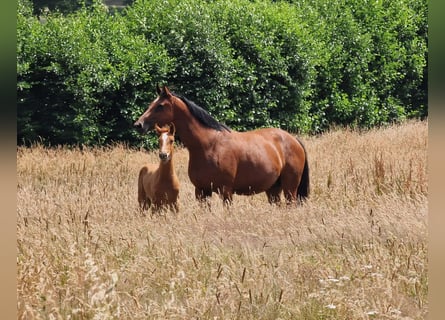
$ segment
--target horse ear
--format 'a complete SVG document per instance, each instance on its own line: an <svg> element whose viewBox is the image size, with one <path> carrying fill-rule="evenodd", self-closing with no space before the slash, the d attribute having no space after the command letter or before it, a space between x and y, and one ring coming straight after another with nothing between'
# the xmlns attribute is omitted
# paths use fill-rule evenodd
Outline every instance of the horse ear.
<svg viewBox="0 0 445 320"><path fill-rule="evenodd" d="M163 95L165 96L169 96L168 97L172 95L168 87L166 86L164 86L162 92L163 90Z"/></svg>
<svg viewBox="0 0 445 320"><path fill-rule="evenodd" d="M161 95L162 90L161 89L159 85L160 84L156 84L156 90L158 95Z"/></svg>
<svg viewBox="0 0 445 320"><path fill-rule="evenodd" d="M171 122L170 125L170 131L171 135L173 135L174 137L176 130L175 126L173 122Z"/></svg>

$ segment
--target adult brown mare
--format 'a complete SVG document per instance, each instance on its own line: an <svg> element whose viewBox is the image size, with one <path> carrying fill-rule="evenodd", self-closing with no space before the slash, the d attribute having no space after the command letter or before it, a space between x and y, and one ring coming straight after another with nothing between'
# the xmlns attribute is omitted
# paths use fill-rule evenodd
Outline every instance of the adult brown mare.
<svg viewBox="0 0 445 320"><path fill-rule="evenodd" d="M152 212L157 212L163 208L168 207L173 211L178 212L179 181L175 172L173 164L174 136L175 132L175 124L159 127L156 123L155 130L158 136L159 144L159 155L160 161L159 165L153 164L148 164L140 169L138 181L138 201L141 209L145 210L152 206Z"/></svg>
<svg viewBox="0 0 445 320"><path fill-rule="evenodd" d="M232 203L233 194L251 195L256 193L265 192L270 203L279 203L282 190L288 203L297 202L297 199L305 199L309 193L309 167L305 148L301 142L284 130L276 128L266 128L243 132L236 132L216 120L206 111L184 97L173 93L165 86L161 88L157 87L158 97L149 104L148 108L134 124L141 133L145 133L153 127L155 123L164 124L172 122L175 126L177 134L189 153L188 175L195 188L195 195L197 199L204 200L214 192L219 193L225 203Z"/></svg>

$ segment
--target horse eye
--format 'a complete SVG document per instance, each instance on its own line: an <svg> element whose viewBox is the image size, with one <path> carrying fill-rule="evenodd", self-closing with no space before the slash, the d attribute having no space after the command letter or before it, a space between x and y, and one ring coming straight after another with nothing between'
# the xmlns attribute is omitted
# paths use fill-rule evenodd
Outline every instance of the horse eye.
<svg viewBox="0 0 445 320"><path fill-rule="evenodd" d="M162 111L164 107L164 105L160 104L156 107L155 111Z"/></svg>

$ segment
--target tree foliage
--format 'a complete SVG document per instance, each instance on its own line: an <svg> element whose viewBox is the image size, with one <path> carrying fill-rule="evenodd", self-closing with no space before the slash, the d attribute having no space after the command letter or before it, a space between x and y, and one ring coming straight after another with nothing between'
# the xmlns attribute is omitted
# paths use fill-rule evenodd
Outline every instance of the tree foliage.
<svg viewBox="0 0 445 320"><path fill-rule="evenodd" d="M157 83L166 84L205 108L219 120L240 131L267 126L281 127L293 132L320 133L334 124L370 127L414 117L427 117L427 0L320 0L274 1L222 0L209 1L187 0L136 0L123 11L110 13L99 0L66 14L51 11L38 16L34 15L32 3L27 0L19 0L17 16L17 65L18 143L27 143L40 139L49 144L104 144L119 140L138 145L144 141L131 129L131 124L154 97L154 88Z"/></svg>
<svg viewBox="0 0 445 320"><path fill-rule="evenodd" d="M149 89L153 83L165 81L167 73L173 62L162 45L148 42L144 37L130 32L124 19L120 15L110 16L104 6L97 3L91 7L85 7L73 15L65 16L48 14L40 21L29 15L29 10L18 15L18 39L17 60L18 120L18 135L19 143L34 141L41 138L45 142L55 144L102 144L114 141L136 141L140 138L129 128L140 111L140 107L152 97Z"/></svg>

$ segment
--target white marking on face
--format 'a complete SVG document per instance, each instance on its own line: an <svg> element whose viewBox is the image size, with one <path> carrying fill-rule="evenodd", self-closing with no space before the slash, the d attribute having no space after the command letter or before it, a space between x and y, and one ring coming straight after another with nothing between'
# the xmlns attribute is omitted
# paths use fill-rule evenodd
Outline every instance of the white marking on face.
<svg viewBox="0 0 445 320"><path fill-rule="evenodd" d="M165 153L169 156L170 154L168 146L169 146L168 141L169 143L169 137L168 132L165 132L161 134L161 138L162 142L161 152Z"/></svg>
<svg viewBox="0 0 445 320"><path fill-rule="evenodd" d="M163 145L166 145L168 141L168 134L169 133L165 132L163 134L162 132L161 138L163 142Z"/></svg>

